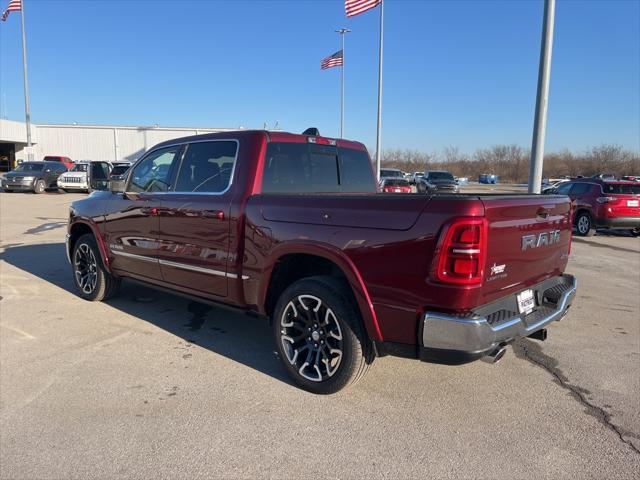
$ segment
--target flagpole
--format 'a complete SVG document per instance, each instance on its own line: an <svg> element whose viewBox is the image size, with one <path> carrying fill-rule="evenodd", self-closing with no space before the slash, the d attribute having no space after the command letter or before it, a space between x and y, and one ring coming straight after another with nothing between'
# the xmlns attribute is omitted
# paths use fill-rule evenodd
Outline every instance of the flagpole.
<svg viewBox="0 0 640 480"><path fill-rule="evenodd" d="M379 56L378 88L378 102L377 125L376 152L376 174L378 181L380 178L381 156L381 133L382 123L381 119L382 111L382 77L383 55L384 10L384 0L381 0L380 5L380 33Z"/></svg>
<svg viewBox="0 0 640 480"><path fill-rule="evenodd" d="M345 34L351 32L351 30L344 28L335 31L341 35L342 47L342 55L341 78L341 99L340 122L340 138L344 138L344 114L345 92L344 72L345 66Z"/></svg>
<svg viewBox="0 0 640 480"><path fill-rule="evenodd" d="M23 73L24 87L25 109L25 114L27 137L27 146L32 148L31 125L31 121L29 101L28 79L27 64L27 52L25 28L25 0L22 0L21 5L21 23L22 37L23 59ZM33 153L29 152L27 155L27 160L33 160Z"/></svg>

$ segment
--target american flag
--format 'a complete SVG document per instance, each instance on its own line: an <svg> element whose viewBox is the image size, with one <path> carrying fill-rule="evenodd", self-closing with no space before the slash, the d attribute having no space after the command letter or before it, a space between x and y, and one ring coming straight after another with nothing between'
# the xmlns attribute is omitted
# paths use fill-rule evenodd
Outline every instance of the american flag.
<svg viewBox="0 0 640 480"><path fill-rule="evenodd" d="M3 13L1 19L2 21L6 21L8 17L10 12L15 11L21 11L22 9L22 5L21 0L10 0L6 9Z"/></svg>
<svg viewBox="0 0 640 480"><path fill-rule="evenodd" d="M341 50L321 60L321 68L322 70L343 65L343 51Z"/></svg>
<svg viewBox="0 0 640 480"><path fill-rule="evenodd" d="M346 16L349 17L355 16L365 12L379 5L383 0L345 0L345 4Z"/></svg>

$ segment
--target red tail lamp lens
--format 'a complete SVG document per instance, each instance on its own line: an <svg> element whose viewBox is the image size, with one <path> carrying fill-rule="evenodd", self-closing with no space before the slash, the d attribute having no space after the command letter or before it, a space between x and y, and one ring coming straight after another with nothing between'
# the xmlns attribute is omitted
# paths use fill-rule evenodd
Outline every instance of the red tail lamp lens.
<svg viewBox="0 0 640 480"><path fill-rule="evenodd" d="M487 223L485 218L459 218L447 226L440 237L436 258L435 279L441 282L459 285L472 285L481 283L484 275L484 266L486 259L487 239Z"/></svg>

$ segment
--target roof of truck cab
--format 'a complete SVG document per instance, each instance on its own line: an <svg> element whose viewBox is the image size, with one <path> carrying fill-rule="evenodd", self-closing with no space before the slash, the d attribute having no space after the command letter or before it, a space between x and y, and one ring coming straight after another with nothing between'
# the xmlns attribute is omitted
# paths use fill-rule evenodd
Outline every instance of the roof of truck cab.
<svg viewBox="0 0 640 480"><path fill-rule="evenodd" d="M237 130L203 134L178 138L162 142L151 148L154 149L161 147L186 143L197 141L203 141L221 139L229 139L253 136L257 134L265 135L268 142L299 143L307 143L310 136L306 135L279 131L255 130ZM338 147L349 148L366 151L366 147L362 143L343 139L337 139L320 136L316 136L320 139L335 140Z"/></svg>

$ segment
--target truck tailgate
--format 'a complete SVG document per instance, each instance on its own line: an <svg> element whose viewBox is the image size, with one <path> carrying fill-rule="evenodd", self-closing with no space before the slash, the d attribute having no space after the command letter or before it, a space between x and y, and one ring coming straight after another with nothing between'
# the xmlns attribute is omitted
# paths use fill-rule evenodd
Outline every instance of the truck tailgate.
<svg viewBox="0 0 640 480"><path fill-rule="evenodd" d="M518 291L564 271L568 260L571 238L571 206L569 198L565 196L496 196L480 197L485 207L485 213L488 223L488 244L484 286L483 291L484 301L490 301Z"/></svg>

